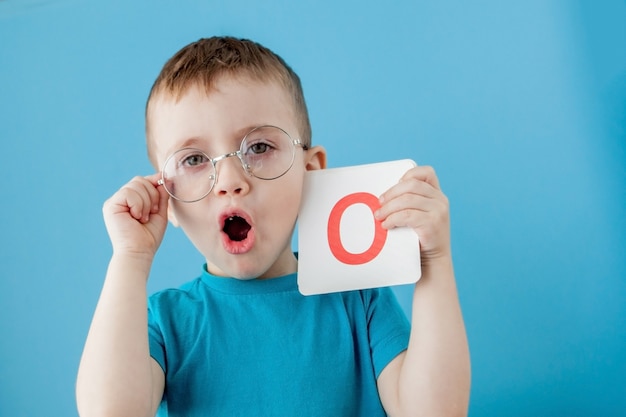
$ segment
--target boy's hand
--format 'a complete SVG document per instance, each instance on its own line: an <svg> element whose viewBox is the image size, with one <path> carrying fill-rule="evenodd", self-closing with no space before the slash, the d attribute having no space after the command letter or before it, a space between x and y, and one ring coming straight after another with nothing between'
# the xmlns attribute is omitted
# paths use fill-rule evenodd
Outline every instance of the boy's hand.
<svg viewBox="0 0 626 417"><path fill-rule="evenodd" d="M154 174L146 177L136 177L126 184L104 203L103 212L105 222L113 247L114 253L119 253L154 256L163 238L167 224L167 217L168 195L165 189L157 185L159 174Z"/></svg>
<svg viewBox="0 0 626 417"><path fill-rule="evenodd" d="M428 265L433 260L451 255L450 242L449 209L448 199L441 191L437 177L432 167L424 166L418 166L407 171L397 184L393 186L380 197L381 206L376 215L377 219L382 220L382 226L388 229L399 227L412 227L418 235L420 240L422 266Z"/></svg>

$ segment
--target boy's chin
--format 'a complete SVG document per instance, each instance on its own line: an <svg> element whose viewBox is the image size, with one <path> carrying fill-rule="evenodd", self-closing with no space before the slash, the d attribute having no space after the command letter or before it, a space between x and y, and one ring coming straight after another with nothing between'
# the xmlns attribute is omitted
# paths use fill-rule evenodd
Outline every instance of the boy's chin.
<svg viewBox="0 0 626 417"><path fill-rule="evenodd" d="M266 271L260 268L258 264L252 266L250 265L245 265L239 262L235 262L235 265L226 265L221 268L207 261L207 270L211 275L227 278L232 278L243 281L253 280L263 275Z"/></svg>

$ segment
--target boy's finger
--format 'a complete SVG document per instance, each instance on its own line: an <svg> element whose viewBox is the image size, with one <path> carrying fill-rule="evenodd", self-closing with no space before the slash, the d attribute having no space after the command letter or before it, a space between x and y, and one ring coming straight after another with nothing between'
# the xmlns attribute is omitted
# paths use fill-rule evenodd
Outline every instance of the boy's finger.
<svg viewBox="0 0 626 417"><path fill-rule="evenodd" d="M127 196L128 205L132 216L144 223L148 221L150 215L155 208L158 209L160 194L155 185L151 181L144 177L136 177L124 187L128 191Z"/></svg>
<svg viewBox="0 0 626 417"><path fill-rule="evenodd" d="M155 186L155 187L160 185L158 183L162 176L163 175L159 172L149 175L143 177Z"/></svg>
<svg viewBox="0 0 626 417"><path fill-rule="evenodd" d="M158 182L162 179L162 174L158 172L147 176L143 177L154 186L153 204L151 209L151 213L157 213L170 196L162 185Z"/></svg>
<svg viewBox="0 0 626 417"><path fill-rule="evenodd" d="M168 201L170 197L170 196L165 187L160 186L156 186L156 190L158 194L158 198L156 203L153 207L153 213L157 213L168 209Z"/></svg>
<svg viewBox="0 0 626 417"><path fill-rule="evenodd" d="M142 195L142 194L135 189L129 184L120 191L120 196L123 200L123 205L125 205L128 209L129 214L135 219L141 221L145 216L144 212L144 208L146 205L146 200Z"/></svg>
<svg viewBox="0 0 626 417"><path fill-rule="evenodd" d="M404 194L415 194L430 198L435 198L439 191L437 188L424 180L411 175L405 175L400 179L398 183L394 185L382 194L379 199L382 205Z"/></svg>
<svg viewBox="0 0 626 417"><path fill-rule="evenodd" d="M430 166L416 166L405 173L400 180L401 181L411 179L415 179L426 182L435 188L440 189L439 181L434 169Z"/></svg>

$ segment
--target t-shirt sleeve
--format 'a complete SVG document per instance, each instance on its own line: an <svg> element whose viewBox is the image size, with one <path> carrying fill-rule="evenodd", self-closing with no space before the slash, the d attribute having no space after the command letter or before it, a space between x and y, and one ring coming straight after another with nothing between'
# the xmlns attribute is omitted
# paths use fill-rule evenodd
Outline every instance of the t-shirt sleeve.
<svg viewBox="0 0 626 417"><path fill-rule="evenodd" d="M383 369L399 354L403 351L407 349L410 335L410 324L394 294L390 288L380 288L369 291L369 303L367 307L367 315L371 354L375 372L376 378L378 378Z"/></svg>
<svg viewBox="0 0 626 417"><path fill-rule="evenodd" d="M154 296L148 299L148 331L150 356L157 361L165 373L167 368L166 365L165 346L163 334L161 328L161 320L159 314L159 309L155 306L156 302Z"/></svg>

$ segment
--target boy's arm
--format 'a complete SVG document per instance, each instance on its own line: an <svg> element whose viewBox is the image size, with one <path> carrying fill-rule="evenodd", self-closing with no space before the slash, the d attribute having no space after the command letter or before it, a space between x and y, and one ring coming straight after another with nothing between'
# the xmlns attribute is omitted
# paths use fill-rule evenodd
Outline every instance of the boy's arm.
<svg viewBox="0 0 626 417"><path fill-rule="evenodd" d="M422 277L415 287L412 307L411 334L408 349L387 365L378 378L378 388L383 405L390 416L467 416L470 386L470 369L469 350L455 283L450 246L448 200L441 191L434 171L428 167L416 167L408 172L397 185L381 196L382 205L378 217L386 228L401 227L412 227L420 237L422 268Z"/></svg>
<svg viewBox="0 0 626 417"><path fill-rule="evenodd" d="M133 179L105 203L103 210L105 221L113 246L113 255L110 261L105 281L85 345L79 368L76 391L78 408L81 416L154 416L161 399L164 387L164 375L159 365L150 357L148 341L147 302L146 284L154 255L162 239L167 222L167 193L156 185L155 176Z"/></svg>

